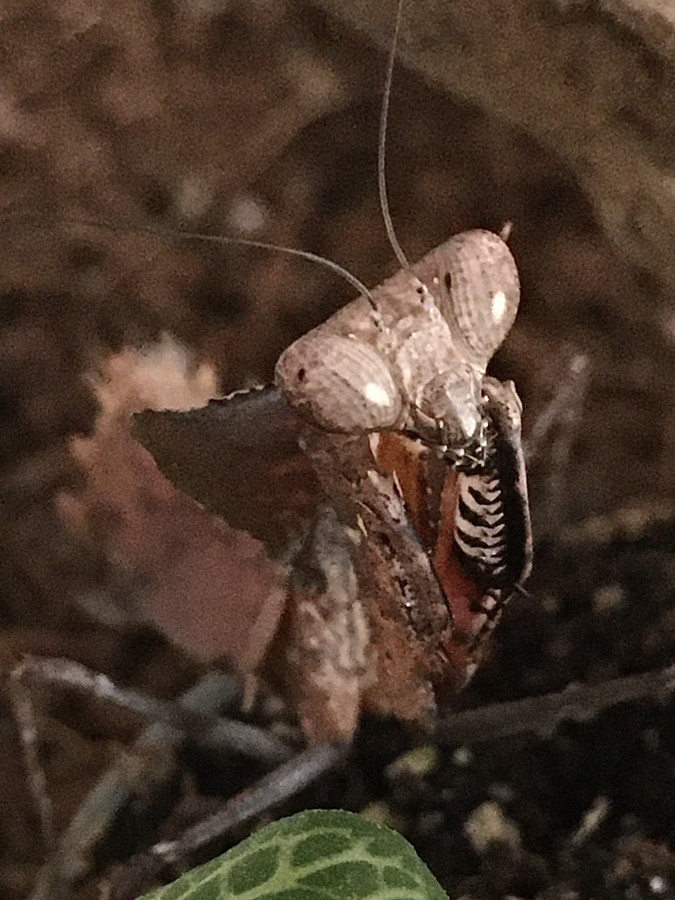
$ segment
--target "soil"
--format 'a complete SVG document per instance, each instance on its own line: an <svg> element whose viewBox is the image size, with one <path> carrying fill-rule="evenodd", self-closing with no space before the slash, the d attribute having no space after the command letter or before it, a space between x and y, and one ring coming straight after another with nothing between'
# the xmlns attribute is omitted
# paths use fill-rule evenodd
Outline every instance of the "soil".
<svg viewBox="0 0 675 900"><path fill-rule="evenodd" d="M170 575L174 550L159 551L136 530L132 548L118 537L130 512L88 494L92 474L80 439L94 433L102 395L93 391L91 373L105 371L111 356L172 335L190 349L195 361L186 378L199 378L198 361L213 364L221 392L270 379L275 359L286 345L349 300L353 289L319 266L250 248L205 245L131 230L178 227L297 246L340 262L370 285L396 269L378 210L376 167L377 120L384 65L381 55L304 3L281 0L191 4L7 2L2 19L3 96L0 147L0 501L0 662L4 679L23 653L71 658L160 697L175 697L214 664L205 611L188 616L195 591ZM591 207L561 163L520 134L398 69L395 78L387 161L391 209L400 242L413 259L460 229L514 224L511 244L522 275L523 301L517 324L492 368L496 376L514 378L524 402L526 437L556 392L574 382L570 361L582 353L590 371L586 391L571 391L558 422L529 467L536 546L535 570L526 595L515 598L498 630L492 657L454 707L477 707L668 667L675 651L675 434L673 312L650 279L622 260L597 227ZM391 764L420 740L397 723L365 720L348 762L277 812L335 805L383 817L404 831L452 897L611 898L675 897L675 725L673 701L647 693L643 700L607 707L584 723L565 723L549 737L505 737L465 747L444 745L422 775ZM58 833L63 830L97 779L140 729L136 716L45 687L36 689L41 748ZM123 831L102 839L97 866L68 895L93 899L111 875L110 861L177 831L262 774L244 760L208 761L186 754L164 807L172 812L163 823L125 819ZM5 693L0 722L0 896L12 900L29 897L45 854L23 764L14 716ZM162 617L152 580L171 584L174 611ZM257 721L286 721L268 709Z"/></svg>

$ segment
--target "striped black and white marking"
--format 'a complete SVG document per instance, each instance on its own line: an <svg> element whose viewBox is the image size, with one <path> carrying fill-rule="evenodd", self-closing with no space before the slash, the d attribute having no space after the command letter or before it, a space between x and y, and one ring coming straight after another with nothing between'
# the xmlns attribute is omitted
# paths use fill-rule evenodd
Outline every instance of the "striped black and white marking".
<svg viewBox="0 0 675 900"><path fill-rule="evenodd" d="M501 384L485 379L486 414L490 422L491 444L488 466L480 472L461 472L458 477L459 495L455 515L454 541L456 552L464 568L492 598L496 607L502 594L508 594L524 582L531 568L532 544L524 463L520 434L521 405L512 383Z"/></svg>
<svg viewBox="0 0 675 900"><path fill-rule="evenodd" d="M456 514L454 540L458 551L468 568L480 576L480 580L492 584L501 583L507 571L507 525L504 514L504 506L500 482L497 472L487 475L467 475L460 479L460 492Z"/></svg>

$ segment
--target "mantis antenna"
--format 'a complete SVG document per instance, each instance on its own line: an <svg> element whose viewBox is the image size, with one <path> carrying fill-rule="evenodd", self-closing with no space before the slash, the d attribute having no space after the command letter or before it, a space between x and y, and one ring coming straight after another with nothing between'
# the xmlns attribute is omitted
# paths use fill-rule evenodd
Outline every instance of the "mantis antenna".
<svg viewBox="0 0 675 900"><path fill-rule="evenodd" d="M380 118L378 152L378 184L380 205L388 240L402 268L409 269L410 264L397 238L390 213L386 182L386 142L390 102L394 68L402 15L404 0L398 0L393 39L389 53Z"/></svg>
<svg viewBox="0 0 675 900"><path fill-rule="evenodd" d="M104 220L73 219L60 219L65 223L109 230L115 232L175 238L229 246L234 245L268 250L303 259L324 266L345 280L360 293L364 295L375 313L379 312L377 304L370 289L359 279L345 268L332 260L311 252L263 241L153 226L143 226L114 223ZM394 69L403 9L405 0L397 0L394 33L388 58L380 117L378 147L378 186L380 205L387 237L397 259L403 269L410 269L410 264L398 240L390 213L386 181L386 144L389 112Z"/></svg>
<svg viewBox="0 0 675 900"><path fill-rule="evenodd" d="M263 241L221 235L148 225L143 226L126 223L115 223L102 219L93 219L59 216L57 222L69 225L103 229L118 233L144 235L193 241L229 246L234 245L267 250L281 253L322 265L332 271L345 280L360 293L366 297L374 312L378 312L377 304L370 289L359 279L348 270L332 260L311 252ZM11 221L15 222L20 218L31 222L34 218L30 213L26 215L11 216ZM40 220L36 224L46 227L53 224L53 220ZM2 215L0 221L7 219L8 215Z"/></svg>

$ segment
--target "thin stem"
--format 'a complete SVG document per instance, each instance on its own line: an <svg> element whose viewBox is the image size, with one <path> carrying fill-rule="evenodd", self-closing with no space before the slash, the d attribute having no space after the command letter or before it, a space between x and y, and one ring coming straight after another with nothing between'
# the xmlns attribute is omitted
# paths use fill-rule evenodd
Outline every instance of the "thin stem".
<svg viewBox="0 0 675 900"><path fill-rule="evenodd" d="M44 847L49 853L53 850L55 839L55 831L52 806L47 789L47 779L39 758L39 742L34 707L28 690L23 682L24 668L21 664L9 674L8 689L15 720L18 726L20 739L28 780L29 789L38 814Z"/></svg>
<svg viewBox="0 0 675 900"><path fill-rule="evenodd" d="M267 812L280 803L296 795L339 764L349 752L349 746L344 744L323 744L308 748L278 767L249 788L242 791L227 801L220 811L189 828L177 839L158 843L145 852L140 853L129 861L122 876L116 879L115 897L138 896L168 865L178 869L186 868L196 852L215 842L221 841L229 833L254 817Z"/></svg>
<svg viewBox="0 0 675 900"><path fill-rule="evenodd" d="M585 353L575 353L570 360L567 373L560 383L549 403L538 415L531 428L525 447L526 460L529 464L540 453L542 445L554 428L561 425L568 428L573 427L578 417L586 395L590 371L590 359Z"/></svg>
<svg viewBox="0 0 675 900"><path fill-rule="evenodd" d="M222 747L249 757L271 764L287 760L291 752L287 745L264 730L237 720L209 716L181 706L176 701L162 701L140 691L116 686L108 676L93 671L78 663L66 659L26 657L21 666L21 677L37 677L48 683L60 685L134 711L145 718L156 721L185 734L201 746L206 745Z"/></svg>
<svg viewBox="0 0 675 900"><path fill-rule="evenodd" d="M155 844L150 850L151 854L167 863L175 863L185 859L198 850L247 821L295 795L307 787L326 772L336 766L349 750L347 745L321 744L306 749L262 778L254 785L231 798L220 811L188 829L176 840Z"/></svg>
<svg viewBox="0 0 675 900"><path fill-rule="evenodd" d="M438 724L436 735L442 745L474 744L528 733L544 737L550 737L564 721L588 721L605 709L620 703L649 699L665 702L675 690L675 665L665 669L627 676L596 684L570 684L562 691L514 701L494 704L453 714Z"/></svg>
<svg viewBox="0 0 675 900"><path fill-rule="evenodd" d="M90 873L95 861L97 848L109 831L115 818L132 802L138 811L152 806L153 802L172 779L178 764L177 752L185 740L185 735L161 723L154 722L145 728L129 750L118 756L85 797L42 867L29 900L65 900L72 896L74 885ZM198 684L180 696L177 702L191 710L215 716L225 707L233 705L238 694L234 677L211 671L203 677Z"/></svg>

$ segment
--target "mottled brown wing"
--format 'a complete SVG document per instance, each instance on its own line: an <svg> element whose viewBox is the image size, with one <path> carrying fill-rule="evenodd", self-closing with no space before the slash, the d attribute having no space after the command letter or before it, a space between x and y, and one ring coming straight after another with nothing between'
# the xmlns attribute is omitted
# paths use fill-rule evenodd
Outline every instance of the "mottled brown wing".
<svg viewBox="0 0 675 900"><path fill-rule="evenodd" d="M134 415L132 434L153 456L163 474L177 487L211 511L221 516L231 527L245 531L264 542L273 555L283 554L290 538L303 529L317 509L321 493L312 468L298 446L299 421L293 409L274 387L267 387L234 394L223 399L212 401L205 407L188 411L145 411Z"/></svg>
<svg viewBox="0 0 675 900"><path fill-rule="evenodd" d="M431 726L435 709L434 683L444 674L442 648L444 642L451 639L452 626L444 597L433 572L436 589L432 596L409 597L409 573L386 540L373 540L369 533L366 550L366 571L362 580L363 600L368 612L371 635L369 652L372 682L364 689L363 705L366 709L395 716L406 721ZM405 504L405 519L396 526L407 528L429 566L430 551L437 539L440 495L447 464L425 445L404 435L392 433L380 436L375 453L381 469L392 475ZM433 603L434 616L420 622L417 605L426 601Z"/></svg>
<svg viewBox="0 0 675 900"><path fill-rule="evenodd" d="M332 508L327 506L321 509L294 558L289 581L289 592L282 621L267 658L264 670L265 677L288 697L309 742L350 741L357 727L361 708L361 689L366 673L366 660L369 631L354 565L353 542Z"/></svg>

